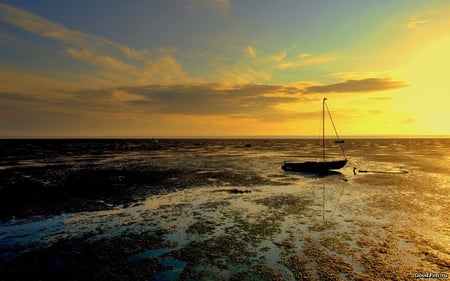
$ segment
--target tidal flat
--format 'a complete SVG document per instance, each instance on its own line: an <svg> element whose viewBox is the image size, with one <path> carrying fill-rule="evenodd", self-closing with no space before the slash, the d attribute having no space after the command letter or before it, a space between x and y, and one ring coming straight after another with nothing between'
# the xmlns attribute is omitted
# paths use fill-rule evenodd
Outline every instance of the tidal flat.
<svg viewBox="0 0 450 281"><path fill-rule="evenodd" d="M339 172L326 175L287 174L281 171L278 164L285 155L274 156L273 152L262 153L254 144L250 149L236 146L219 159L200 153L184 155L175 168L158 161L160 172L133 178L133 172L113 174L103 186L114 186L107 191L91 194L88 201L92 206L79 205L80 198L72 194L73 199L60 204L57 210L34 208L36 212L4 218L0 224L0 272L3 280L296 280L412 280L418 274L432 273L444 276L450 272L450 225L446 210L450 208L449 187L449 174L443 170L449 160L444 153L438 168L430 172L430 165L423 162L416 162L414 157L387 162L384 155L371 158L353 157L355 163L369 170L372 166L408 170L408 173L367 173L353 174L351 165ZM136 154L133 168L144 172L150 152L144 156ZM111 169L124 160L105 161ZM146 190L155 186L165 186L164 192L159 189ZM11 173L14 179L19 179L18 173ZM248 165L240 166L243 159ZM219 162L224 164L217 170Z"/></svg>
<svg viewBox="0 0 450 281"><path fill-rule="evenodd" d="M4 258L10 253L10 259L2 263L0 269L6 280L25 280L32 276L50 280L119 280L124 279L169 280L364 280L376 278L388 280L406 280L421 270L444 273L449 271L450 254L447 242L438 237L448 237L449 230L426 221L415 213L413 219L400 211L404 208L408 212L409 204L398 203L397 209L385 215L382 211L392 204L388 199L385 205L378 201L378 194L370 195L352 191L340 176L326 179L326 184L319 184L323 179L312 180L311 186L304 185L264 186L256 188L240 187L246 193L237 193L230 187L201 187L155 196L133 206L108 210L61 215L42 219L36 218L31 222L18 220L2 227L2 249ZM378 207L370 206L367 202L375 199ZM6 245L5 241L15 241L14 245Z"/></svg>

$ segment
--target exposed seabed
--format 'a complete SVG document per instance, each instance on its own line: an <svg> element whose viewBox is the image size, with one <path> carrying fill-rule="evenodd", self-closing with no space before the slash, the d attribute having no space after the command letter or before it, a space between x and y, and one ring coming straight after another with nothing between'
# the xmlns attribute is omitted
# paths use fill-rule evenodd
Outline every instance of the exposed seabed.
<svg viewBox="0 0 450 281"><path fill-rule="evenodd" d="M2 226L0 235L3 260L12 260L1 265L0 269L6 280L25 279L30 276L46 279L56 279L71 276L75 279L121 280L124 276L131 279L169 280L405 280L414 278L417 273L433 272L437 274L448 274L450 270L450 226L441 224L446 219L439 205L430 197L415 198L416 190L410 189L395 190L383 184L387 181L379 176L367 174L347 178L340 173L324 177L306 178L300 175L279 175L277 180L286 184L251 187L215 186L192 188L150 197L144 201L133 205L109 210L68 214L33 220L14 220ZM394 176L405 183L415 179L408 174ZM19 252L23 255L13 259ZM435 203L433 208L425 207Z"/></svg>

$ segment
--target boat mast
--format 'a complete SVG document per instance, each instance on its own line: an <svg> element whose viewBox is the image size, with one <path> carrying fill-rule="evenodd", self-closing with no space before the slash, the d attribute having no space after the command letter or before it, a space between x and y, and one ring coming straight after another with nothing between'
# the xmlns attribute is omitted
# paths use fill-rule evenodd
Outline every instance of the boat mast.
<svg viewBox="0 0 450 281"><path fill-rule="evenodd" d="M322 123L322 151L323 149L322 157L322 161L325 161L325 102L327 99L328 98L323 98L323 106Z"/></svg>

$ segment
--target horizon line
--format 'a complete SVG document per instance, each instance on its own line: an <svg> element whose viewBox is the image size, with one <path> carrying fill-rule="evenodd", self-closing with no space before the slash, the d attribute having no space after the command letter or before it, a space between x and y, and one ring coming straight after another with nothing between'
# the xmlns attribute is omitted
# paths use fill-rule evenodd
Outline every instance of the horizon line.
<svg viewBox="0 0 450 281"><path fill-rule="evenodd" d="M173 135L137 136L115 136L111 135L103 136L56 136L0 136L0 140L37 139L317 139L319 136L311 135L227 135L219 136L197 135L193 136ZM351 139L365 138L382 139L387 139L391 138L393 139L416 138L450 138L450 134L437 134L429 135L425 134L409 135L382 135L374 134L372 135L344 135L339 137L341 140L346 138ZM326 136L325 139L333 139L336 137Z"/></svg>

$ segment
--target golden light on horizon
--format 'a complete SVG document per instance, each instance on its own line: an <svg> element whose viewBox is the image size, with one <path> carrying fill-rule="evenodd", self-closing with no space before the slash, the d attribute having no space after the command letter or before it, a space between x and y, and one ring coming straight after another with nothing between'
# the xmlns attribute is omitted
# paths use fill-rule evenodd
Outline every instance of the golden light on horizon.
<svg viewBox="0 0 450 281"><path fill-rule="evenodd" d="M416 122L417 130L431 134L450 134L450 126L444 123L450 119L450 111L447 109L450 104L450 82L449 78L450 68L450 57L449 53L450 47L450 36L446 36L437 40L421 51L407 64L398 71L406 81L410 81L411 87L401 90L399 95L395 100L395 106L402 110L405 114L409 114L412 121Z"/></svg>

